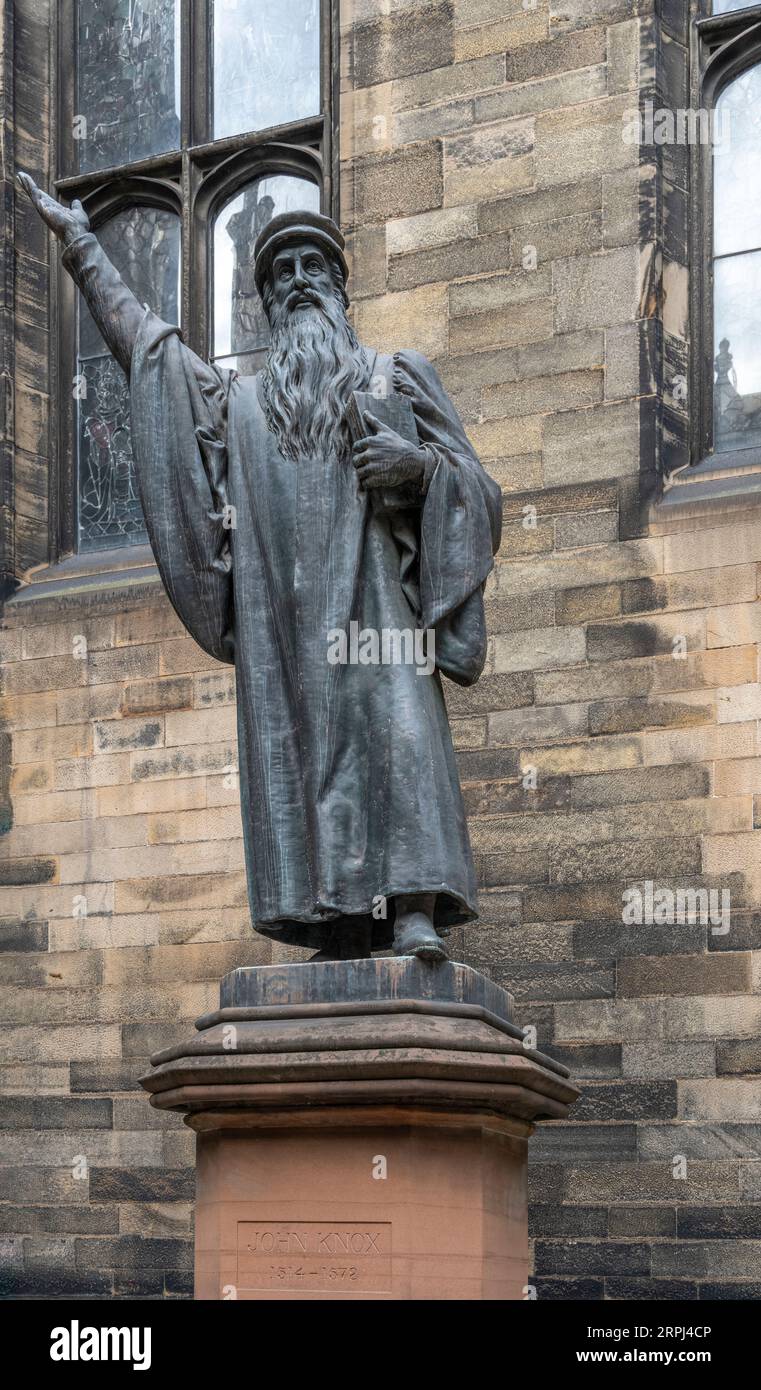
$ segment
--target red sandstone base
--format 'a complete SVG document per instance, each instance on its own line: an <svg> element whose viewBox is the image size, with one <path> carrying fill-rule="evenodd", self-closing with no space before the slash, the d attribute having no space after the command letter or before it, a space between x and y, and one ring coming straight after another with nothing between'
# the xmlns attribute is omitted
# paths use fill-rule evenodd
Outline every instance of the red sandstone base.
<svg viewBox="0 0 761 1390"><path fill-rule="evenodd" d="M469 1121L466 1128L429 1116L389 1115L386 1124L348 1128L321 1124L317 1128L257 1129L198 1134L196 1221L196 1299L340 1300L522 1299L528 1276L526 1172L527 1126Z"/></svg>
<svg viewBox="0 0 761 1390"><path fill-rule="evenodd" d="M465 966L386 958L368 961L247 968L233 972L222 983L220 1011L198 1021L199 1037L154 1056L152 1071L142 1080L155 1106L186 1112L186 1122L198 1133L195 1270L197 1299L308 1300L522 1300L528 1282L527 1141L537 1119L564 1118L578 1093L559 1063L525 1047L521 1031L512 1024L510 995Z"/></svg>

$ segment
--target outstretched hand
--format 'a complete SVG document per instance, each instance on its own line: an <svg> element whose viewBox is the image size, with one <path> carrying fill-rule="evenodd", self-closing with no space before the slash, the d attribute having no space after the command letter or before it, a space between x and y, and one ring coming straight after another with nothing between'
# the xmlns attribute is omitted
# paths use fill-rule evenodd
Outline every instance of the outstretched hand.
<svg viewBox="0 0 761 1390"><path fill-rule="evenodd" d="M19 185L27 195L41 217L58 238L67 246L78 237L89 230L89 219L80 201L75 199L71 207L67 207L45 193L38 187L30 175L20 171L17 177Z"/></svg>
<svg viewBox="0 0 761 1390"><path fill-rule="evenodd" d="M426 455L424 450L409 441L365 410L363 418L370 428L370 433L354 443L352 460L362 489L393 487L411 483L420 486L424 480Z"/></svg>

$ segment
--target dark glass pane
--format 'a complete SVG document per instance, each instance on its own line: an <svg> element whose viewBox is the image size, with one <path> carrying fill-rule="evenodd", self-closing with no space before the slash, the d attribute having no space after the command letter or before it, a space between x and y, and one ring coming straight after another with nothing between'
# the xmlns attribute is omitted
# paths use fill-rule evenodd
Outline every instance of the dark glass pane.
<svg viewBox="0 0 761 1390"><path fill-rule="evenodd" d="M720 452L761 445L761 252L716 260L714 270L715 368L714 403L714 423L715 449Z"/></svg>
<svg viewBox="0 0 761 1390"><path fill-rule="evenodd" d="M269 332L263 307L254 283L253 251L258 234L276 214L303 209L319 211L320 198L318 186L306 180L284 175L278 175L251 183L222 208L214 223L214 357L248 353L267 347Z"/></svg>
<svg viewBox="0 0 761 1390"><path fill-rule="evenodd" d="M75 113L73 131L77 165L80 172L124 164L180 147L180 0L77 0Z"/></svg>
<svg viewBox="0 0 761 1390"><path fill-rule="evenodd" d="M213 138L218 138L253 130L259 130L317 114L320 110L320 0L212 0L213 22Z"/></svg>
<svg viewBox="0 0 761 1390"><path fill-rule="evenodd" d="M78 422L79 544L81 550L97 549L146 539L145 527L137 495L130 438L128 383L121 369L108 352L86 306L80 296L77 377L75 385ZM98 237L107 254L138 298L171 324L179 322L180 221L173 213L148 207L133 207L121 212L98 229Z"/></svg>
<svg viewBox="0 0 761 1390"><path fill-rule="evenodd" d="M145 540L147 535L137 494L130 438L129 389L125 375L109 354L89 359L86 364L87 399L79 404L79 518L80 550L92 550Z"/></svg>
<svg viewBox="0 0 761 1390"><path fill-rule="evenodd" d="M742 73L724 89L716 104L716 144L714 150L714 255L723 255L761 247L761 180L758 175L761 164L761 64Z"/></svg>

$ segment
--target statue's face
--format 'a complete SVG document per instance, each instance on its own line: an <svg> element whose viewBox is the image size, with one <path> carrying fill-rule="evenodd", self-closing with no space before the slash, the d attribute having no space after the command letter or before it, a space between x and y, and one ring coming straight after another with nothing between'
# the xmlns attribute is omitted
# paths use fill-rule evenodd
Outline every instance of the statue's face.
<svg viewBox="0 0 761 1390"><path fill-rule="evenodd" d="M299 313L312 310L335 293L330 266L324 253L317 243L306 240L285 246L274 255L271 271L271 281L274 306L289 313Z"/></svg>

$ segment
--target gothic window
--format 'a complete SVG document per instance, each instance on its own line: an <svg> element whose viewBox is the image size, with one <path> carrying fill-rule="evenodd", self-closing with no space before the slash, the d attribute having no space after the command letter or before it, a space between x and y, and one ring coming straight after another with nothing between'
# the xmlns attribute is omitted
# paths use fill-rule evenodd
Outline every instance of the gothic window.
<svg viewBox="0 0 761 1390"><path fill-rule="evenodd" d="M756 451L761 460L761 184L758 173L761 163L761 0L702 0L703 16L695 25L692 106L711 113L710 138L694 142L691 153L693 200L691 272L694 360L693 463L711 457L717 466L732 468L756 467Z"/></svg>
<svg viewBox="0 0 761 1390"><path fill-rule="evenodd" d="M727 136L717 141L713 158L713 230L714 364L714 450L721 453L761 444L761 178L761 66L753 66L724 86L715 104L717 129Z"/></svg>
<svg viewBox="0 0 761 1390"><path fill-rule="evenodd" d="M78 302L78 349L74 396L77 404L77 434L80 549L101 549L132 540L146 540L145 529L137 493L130 440L128 384L124 374L110 354L81 296ZM98 230L99 239L109 258L142 303L149 303L166 322L179 321L180 268L180 220L175 213L147 206L133 205L110 218Z"/></svg>
<svg viewBox="0 0 761 1390"><path fill-rule="evenodd" d="M60 7L61 86L57 194L68 202L79 197L108 255L139 299L182 328L184 339L198 353L249 374L259 368L267 345L267 326L252 277L252 251L258 232L276 212L301 207L337 212L332 142L337 86L337 0L63 0ZM132 464L127 384L66 275L59 274L61 460L55 552L104 550L146 539Z"/></svg>
<svg viewBox="0 0 761 1390"><path fill-rule="evenodd" d="M276 214L301 208L319 211L319 191L315 185L290 176L275 175L251 182L222 207L215 219L213 231L214 297L213 358L223 366L236 368L242 376L258 371L268 340L268 329L263 307L254 283L253 249L260 231Z"/></svg>

